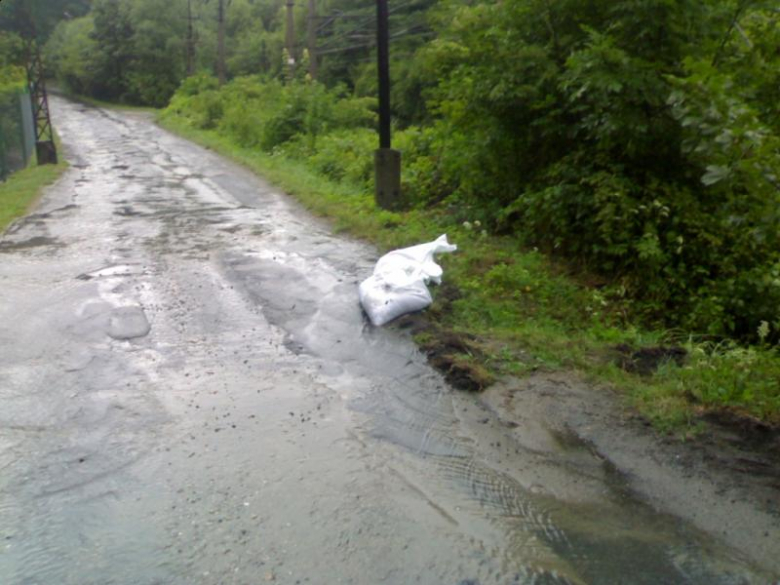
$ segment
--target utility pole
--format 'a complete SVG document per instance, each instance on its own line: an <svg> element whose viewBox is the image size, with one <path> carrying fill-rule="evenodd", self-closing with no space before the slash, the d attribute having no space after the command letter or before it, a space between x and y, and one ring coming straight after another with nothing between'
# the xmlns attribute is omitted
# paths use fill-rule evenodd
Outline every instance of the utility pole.
<svg viewBox="0 0 780 585"><path fill-rule="evenodd" d="M43 65L42 65L39 48L35 40L30 40L28 46L28 56L27 73L30 92L35 129L36 149L37 160L39 165L50 164L57 164L58 160L56 148L53 137L53 132L50 117Z"/></svg>
<svg viewBox="0 0 780 585"><path fill-rule="evenodd" d="M293 14L294 4L294 0L286 0L286 40L287 62L286 64L288 68L290 82L294 77L295 67L296 63L295 54L294 12Z"/></svg>
<svg viewBox="0 0 780 585"><path fill-rule="evenodd" d="M316 42L317 21L316 20L316 0L308 0L307 43L309 60L309 71L310 77L314 80L317 76L317 65Z"/></svg>
<svg viewBox="0 0 780 585"><path fill-rule="evenodd" d="M36 157L39 165L50 164L57 164L58 160L56 146L54 141L45 82L45 74L41 59L40 50L37 40L37 32L35 24L26 2L20 4L16 15L19 25L20 34L25 40L26 71L33 115L36 146Z"/></svg>
<svg viewBox="0 0 780 585"><path fill-rule="evenodd" d="M398 209L401 205L401 183L400 179L401 163L401 152L391 148L390 78L389 71L389 38L388 7L387 0L377 0L377 46L379 97L379 149L375 151L375 198L378 206L384 209Z"/></svg>
<svg viewBox="0 0 780 585"><path fill-rule="evenodd" d="M217 64L217 71L218 81L220 86L224 85L226 80L225 51L224 43L225 43L225 0L218 0L218 29Z"/></svg>
<svg viewBox="0 0 780 585"><path fill-rule="evenodd" d="M193 19L192 10L192 0L188 0L187 5L188 14L187 17L188 22L186 46L186 73L188 77L194 75L194 60L195 56Z"/></svg>

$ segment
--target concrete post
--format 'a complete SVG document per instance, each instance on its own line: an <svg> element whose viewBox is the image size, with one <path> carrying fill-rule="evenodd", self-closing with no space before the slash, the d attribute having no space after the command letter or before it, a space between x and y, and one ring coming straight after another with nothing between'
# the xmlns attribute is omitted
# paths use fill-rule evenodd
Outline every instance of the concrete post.
<svg viewBox="0 0 780 585"><path fill-rule="evenodd" d="M380 148L375 151L375 199L378 206L383 209L394 210L402 209L401 188L401 152L397 150L389 148Z"/></svg>
<svg viewBox="0 0 780 585"><path fill-rule="evenodd" d="M50 141L42 141L36 142L36 156L38 165L53 164L57 164L58 160L56 148L53 141L49 140Z"/></svg>

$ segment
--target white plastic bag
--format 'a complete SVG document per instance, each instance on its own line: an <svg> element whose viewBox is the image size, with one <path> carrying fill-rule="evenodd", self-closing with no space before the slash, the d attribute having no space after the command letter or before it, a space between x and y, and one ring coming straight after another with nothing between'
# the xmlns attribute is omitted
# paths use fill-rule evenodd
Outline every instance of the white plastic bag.
<svg viewBox="0 0 780 585"><path fill-rule="evenodd" d="M457 251L457 246L449 244L446 235L442 235L435 241L390 252L379 259L372 275L361 283L359 289L359 296L361 304L375 326L381 326L404 314L420 310L432 304L432 297L426 285L429 281L440 285L443 270L433 259L436 253Z"/></svg>

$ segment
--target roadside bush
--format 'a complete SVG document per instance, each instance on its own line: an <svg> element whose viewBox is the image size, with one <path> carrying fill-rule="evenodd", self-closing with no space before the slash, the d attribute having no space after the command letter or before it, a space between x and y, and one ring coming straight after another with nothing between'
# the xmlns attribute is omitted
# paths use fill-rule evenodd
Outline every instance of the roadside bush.
<svg viewBox="0 0 780 585"><path fill-rule="evenodd" d="M26 77L25 70L21 67L12 65L0 67L0 92L13 90L15 91L26 86Z"/></svg>
<svg viewBox="0 0 780 585"><path fill-rule="evenodd" d="M342 87L330 89L316 82L300 81L285 85L277 80L263 80L257 76L239 77L219 89L212 77L199 76L184 82L171 101L168 111L187 118L195 127L204 129L217 128L243 146L257 146L267 152L292 142L298 147L314 153L319 138L334 130L345 130L365 128L373 125L376 116L372 110L375 99L348 97ZM339 140L335 137L325 148L332 148L332 143ZM360 174L353 170L347 174L356 177Z"/></svg>
<svg viewBox="0 0 780 585"><path fill-rule="evenodd" d="M177 91L175 96L171 99L171 105L177 98L186 97L191 97L203 92L210 90L217 90L219 86L217 79L210 75L201 73L187 78L182 82Z"/></svg>
<svg viewBox="0 0 780 585"><path fill-rule="evenodd" d="M402 153L402 189L405 198L411 206L424 207L440 202L452 194L455 189L454 184L446 180L442 175L441 163L446 146L434 128L412 126L395 133L395 145Z"/></svg>
<svg viewBox="0 0 780 585"><path fill-rule="evenodd" d="M224 105L224 115L220 123L220 130L231 137L240 145L246 147L257 147L263 144L265 128L268 119L283 102L283 86L278 81L264 81L256 76L239 77L222 87L220 91L220 98Z"/></svg>
<svg viewBox="0 0 780 585"><path fill-rule="evenodd" d="M347 129L337 130L324 135L317 140L316 149L308 158L311 165L319 172L332 179L348 181L365 189L370 189L373 179L373 153L376 148L376 131L364 129Z"/></svg>
<svg viewBox="0 0 780 585"><path fill-rule="evenodd" d="M777 16L760 3L642 2L603 0L587 3L568 0L558 3L531 0L498 3L442 4L437 14L440 37L423 50L422 64L441 81L430 91L430 107L437 117L428 143L434 147L411 163L419 173L410 182L414 191L449 193L450 203L479 208L491 227L606 276L611 281L610 294L637 299L640 314L706 335L754 340L757 326L766 320L774 332L780 329L780 286L774 285L780 238L780 128L776 111L778 69Z"/></svg>
<svg viewBox="0 0 780 585"><path fill-rule="evenodd" d="M174 112L187 118L194 127L202 129L214 129L222 119L224 112L224 104L218 91L216 90L208 89L195 95L189 96L182 96L178 99L174 99L169 107L170 111Z"/></svg>

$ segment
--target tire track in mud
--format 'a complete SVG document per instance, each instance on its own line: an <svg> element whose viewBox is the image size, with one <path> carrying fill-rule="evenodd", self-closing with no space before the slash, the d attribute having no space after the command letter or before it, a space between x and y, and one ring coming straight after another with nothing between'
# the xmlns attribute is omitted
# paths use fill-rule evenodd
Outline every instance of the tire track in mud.
<svg viewBox="0 0 780 585"><path fill-rule="evenodd" d="M357 398L352 407L373 417L371 434L374 438L392 443L408 450L428 466L433 465L437 476L438 498L429 497L432 506L440 507L447 516L461 517L461 521L453 519L462 528L468 527L469 519L458 513L461 509L487 520L498 530L499 539L506 538L501 564L494 577L496 583L555 583L577 585L583 582L565 560L567 554L572 552L565 532L557 527L549 513L508 477L479 462L474 442L458 434L459 421L452 411L450 391L444 387L431 394L412 390L409 384L401 382L396 378L391 385L376 389L371 398ZM418 484L426 472L411 473L407 470L395 470L410 484L425 492Z"/></svg>
<svg viewBox="0 0 780 585"><path fill-rule="evenodd" d="M697 531L672 518L660 514L632 496L624 484L613 479L604 485L608 501L585 505L571 504L526 487L511 475L490 465L491 456L480 451L473 440L462 436L450 417L435 415L442 402L440 396L431 397L432 408L426 410L420 395L411 409L407 397L396 400L397 393L385 392L377 398L381 405L358 405L356 409L374 415L371 436L402 447L424 461L423 467L434 466L441 481L434 482L443 490L432 505L440 506L462 526L470 521L457 521L459 514L449 511L460 506L473 518L486 519L502 537L501 576L496 582L539 583L618 583L631 574L631 583L674 583L731 584L763 582L763 578L754 575L747 566ZM400 471L408 481L427 493L420 485L421 478L430 480L430 475L413 464L416 473ZM520 456L518 465L528 465Z"/></svg>

